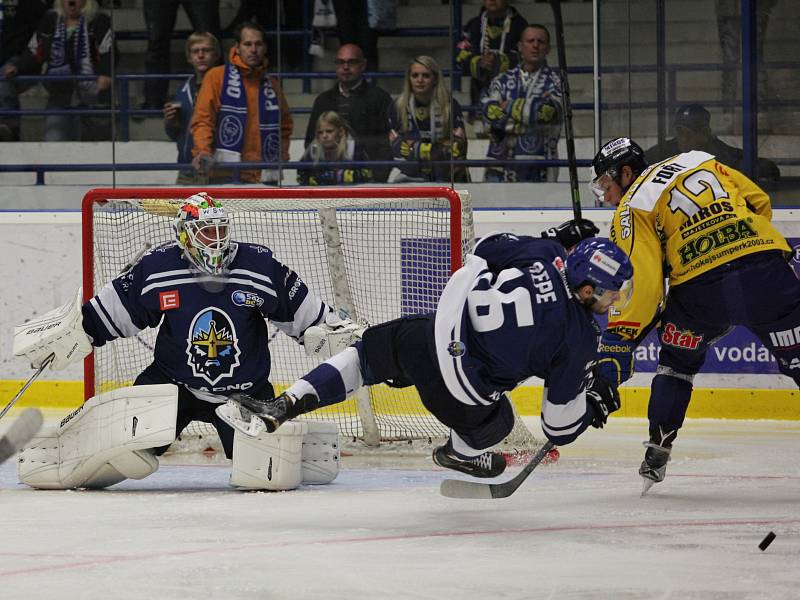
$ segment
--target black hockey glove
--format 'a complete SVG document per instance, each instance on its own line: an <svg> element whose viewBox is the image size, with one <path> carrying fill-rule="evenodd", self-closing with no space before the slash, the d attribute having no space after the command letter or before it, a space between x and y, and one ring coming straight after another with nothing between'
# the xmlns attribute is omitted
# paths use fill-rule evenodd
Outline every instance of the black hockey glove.
<svg viewBox="0 0 800 600"><path fill-rule="evenodd" d="M600 376L595 376L590 383L586 393L587 404L594 410L594 417L590 425L596 428L603 428L607 421L608 415L620 409L621 404L619 394L616 388L607 380Z"/></svg>
<svg viewBox="0 0 800 600"><path fill-rule="evenodd" d="M541 237L553 239L557 241L568 250L583 240L592 237L600 231L591 220L585 219L574 220L574 219L561 224L557 227L546 230L541 233Z"/></svg>

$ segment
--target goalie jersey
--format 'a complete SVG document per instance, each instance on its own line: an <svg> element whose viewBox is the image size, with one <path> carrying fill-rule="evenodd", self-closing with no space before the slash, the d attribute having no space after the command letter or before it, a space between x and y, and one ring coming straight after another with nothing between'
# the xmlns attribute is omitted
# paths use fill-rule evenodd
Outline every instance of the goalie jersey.
<svg viewBox="0 0 800 600"><path fill-rule="evenodd" d="M585 391L597 353L601 331L590 310L577 302L567 284L565 267L566 251L558 243L545 239L503 234L485 237L476 247L474 255L468 255L465 266L455 273L446 286L437 308L435 324L436 351L440 370L449 391L461 402L468 405L489 405L533 375L544 380L545 390L542 405L542 427L549 438L560 445L571 442L586 428L593 418L593 411L587 411Z"/></svg>
<svg viewBox="0 0 800 600"><path fill-rule="evenodd" d="M690 151L652 165L631 186L616 209L612 222L610 238L628 254L634 267L634 296L625 309L611 313L604 343L614 344L606 336L638 341L647 333L659 313L665 294L664 279L668 278L670 286L679 285L722 264L751 253L773 250L789 252L788 243L771 223L771 205L767 194L741 173L717 161L712 155L699 151Z"/></svg>
<svg viewBox="0 0 800 600"><path fill-rule="evenodd" d="M231 251L234 255L228 270L221 276L206 275L191 267L176 242L153 248L132 268L107 284L83 306L83 326L96 347L118 338L133 336L145 328L160 326L154 349L154 364L172 381L187 388L204 401L220 402L233 391L257 391L267 386L271 363L266 319L289 336L301 340L306 329L323 321L329 308L311 293L297 274L277 260L269 248L255 244L231 243Z"/></svg>

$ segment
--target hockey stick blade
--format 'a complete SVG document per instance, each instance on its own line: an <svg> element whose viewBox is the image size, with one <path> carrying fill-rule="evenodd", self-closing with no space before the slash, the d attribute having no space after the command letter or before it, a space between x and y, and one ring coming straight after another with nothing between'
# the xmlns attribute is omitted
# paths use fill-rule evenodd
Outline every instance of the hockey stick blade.
<svg viewBox="0 0 800 600"><path fill-rule="evenodd" d="M500 483L486 483L471 481L446 479L441 482L440 489L441 495L452 498L473 499L487 499L506 498L513 494L555 446L552 442L547 441L537 452L531 460L518 474L508 481Z"/></svg>
<svg viewBox="0 0 800 600"><path fill-rule="evenodd" d="M43 420L42 414L38 409L32 408L28 408L21 413L4 434L0 438L0 463L4 462L20 450L34 437L41 427Z"/></svg>

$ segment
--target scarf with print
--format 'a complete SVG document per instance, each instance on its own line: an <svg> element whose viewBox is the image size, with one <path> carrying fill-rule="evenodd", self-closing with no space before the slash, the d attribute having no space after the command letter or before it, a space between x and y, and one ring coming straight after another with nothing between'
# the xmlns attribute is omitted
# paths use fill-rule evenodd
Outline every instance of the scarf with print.
<svg viewBox="0 0 800 600"><path fill-rule="evenodd" d="M407 108L408 112L411 130L419 132L422 139L432 142L436 142L444 138L444 125L442 117L442 112L434 101L432 100L428 106L429 112L429 125L427 134L422 128L424 124L424 119L418 122L417 115L418 108L413 93L410 97Z"/></svg>
<svg viewBox="0 0 800 600"><path fill-rule="evenodd" d="M85 17L81 16L70 41L68 35L65 18L59 15L52 40L46 74L55 75L94 75L94 70L91 59L91 50L87 22ZM96 85L96 81L79 81L78 88L82 91L90 92ZM71 43L72 47L71 61L67 46Z"/></svg>
<svg viewBox="0 0 800 600"><path fill-rule="evenodd" d="M488 11L484 11L481 15L481 20L480 29L481 33L480 46L482 54L491 51L491 40L488 30L489 26L488 19L489 21ZM496 50L501 53L505 53L505 45L507 37L511 29L512 19L512 10L507 10L503 23L501 36L499 44Z"/></svg>
<svg viewBox="0 0 800 600"><path fill-rule="evenodd" d="M215 147L215 161L220 162L241 162L241 155L246 133L246 123L248 111L247 96L238 67L229 62L225 64L223 84L221 91L221 104L217 120ZM279 161L280 143L280 106L278 97L270 82L269 77L265 75L259 88L258 107L260 146L262 150L262 159L266 162L275 162ZM278 181L278 169L265 169L262 173L263 181Z"/></svg>

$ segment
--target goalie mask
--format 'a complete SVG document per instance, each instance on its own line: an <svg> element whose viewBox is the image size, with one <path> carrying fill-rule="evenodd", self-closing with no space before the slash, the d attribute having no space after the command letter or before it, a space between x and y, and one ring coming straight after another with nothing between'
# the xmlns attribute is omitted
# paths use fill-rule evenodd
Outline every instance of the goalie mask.
<svg viewBox="0 0 800 600"><path fill-rule="evenodd" d="M190 197L181 205L174 223L174 227L178 243L189 260L202 271L212 275L220 275L231 261L229 218L222 204L203 191Z"/></svg>
<svg viewBox="0 0 800 600"><path fill-rule="evenodd" d="M613 303L618 308L624 308L630 300L633 292L633 268L629 258L620 248L609 239L593 237L580 242L566 260L567 281L575 294L586 283L593 287L592 302L605 306Z"/></svg>

